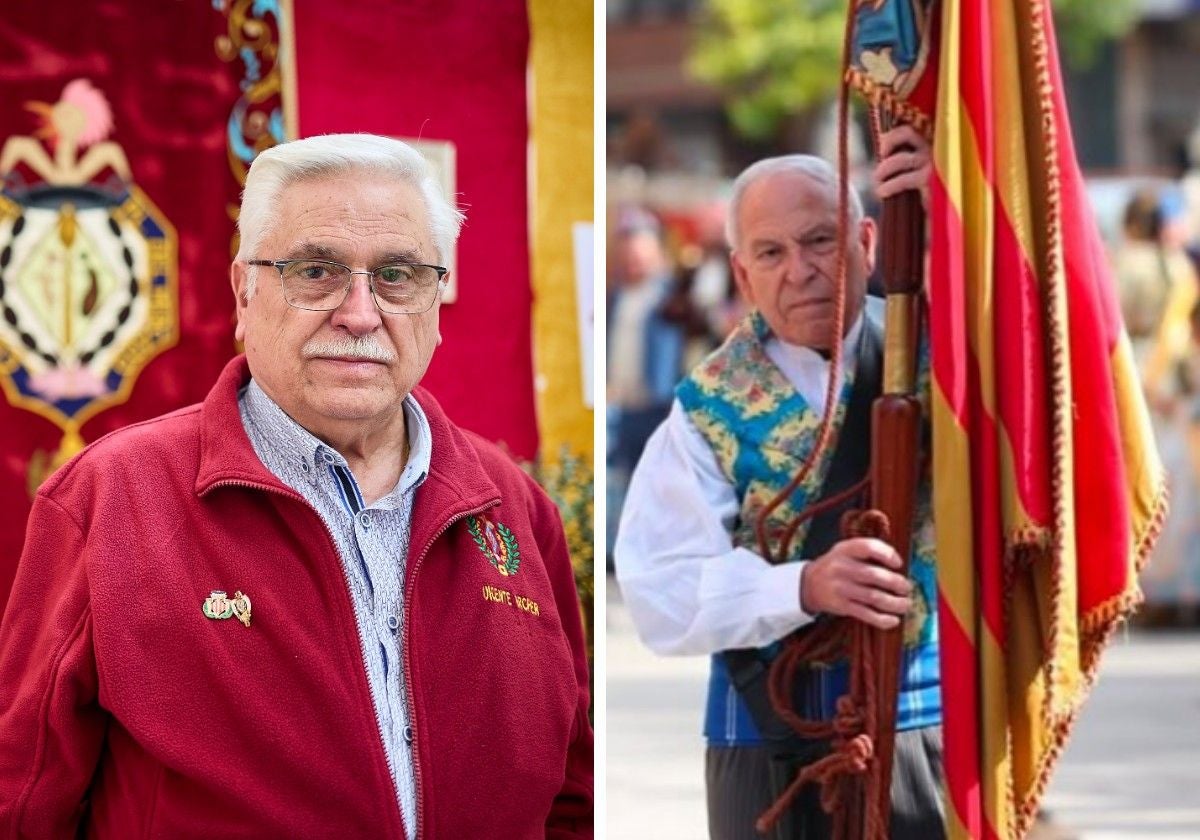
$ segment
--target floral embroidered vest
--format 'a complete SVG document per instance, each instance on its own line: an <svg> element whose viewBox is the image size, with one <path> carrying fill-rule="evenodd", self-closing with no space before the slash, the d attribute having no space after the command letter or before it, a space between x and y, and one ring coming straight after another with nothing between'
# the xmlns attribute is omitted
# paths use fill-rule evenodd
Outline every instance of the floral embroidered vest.
<svg viewBox="0 0 1200 840"><path fill-rule="evenodd" d="M737 327L726 342L692 371L678 386L675 393L690 420L711 447L722 472L735 489L740 509L732 534L734 544L758 552L754 526L760 512L787 485L816 443L821 419L770 359L763 346L772 333L762 316L754 312ZM934 543L928 482L923 480L918 492L917 515L910 566L915 605L905 622L905 645L898 722L901 731L940 723L940 682L938 677ZM753 745L761 742L746 705L730 681L726 665L719 654L713 657L705 732L711 745ZM772 547L778 546L778 536L796 514L820 497L855 385L852 371L839 391L833 416L830 442L804 482L766 520ZM815 667L810 671L807 716L831 718L835 700L847 690L848 670L844 662L828 668ZM860 340L871 330L882 335L882 301L868 297ZM808 523L802 524L792 539L789 560L800 560ZM928 375L927 353L922 352L919 379L922 393L927 393ZM775 644L762 652L773 656Z"/></svg>

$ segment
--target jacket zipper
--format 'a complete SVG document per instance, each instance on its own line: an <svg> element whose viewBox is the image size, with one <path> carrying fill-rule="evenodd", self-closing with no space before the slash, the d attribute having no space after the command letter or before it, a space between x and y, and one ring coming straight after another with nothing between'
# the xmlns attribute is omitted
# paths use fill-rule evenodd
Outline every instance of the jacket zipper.
<svg viewBox="0 0 1200 840"><path fill-rule="evenodd" d="M315 508L302 495L261 484L231 480L215 482L209 489L224 486L237 486L269 492L299 501L312 511L326 532L338 557L347 596L353 611L353 596L337 546L336 540L328 525ZM368 681L368 691L384 758L393 786L393 800L396 804L402 831L405 831L402 809L400 805L397 777L391 756L384 740L379 712ZM362 661L364 678L369 672L369 663L367 662L365 638L355 615L356 635L360 644L360 656ZM414 760L414 782L417 794L417 810L419 816L420 806L419 771L418 762ZM449 524L437 536L449 527ZM412 716L410 708L410 721Z"/></svg>
<svg viewBox="0 0 1200 840"><path fill-rule="evenodd" d="M404 699L413 733L412 747L416 804L416 811L414 837L410 840L419 840L422 821L422 803L421 766L417 749L415 705L412 700L413 688L411 665L409 632L411 625L411 606L415 584L416 575L428 552L436 541L453 525L460 520L488 509L499 503L500 499L496 497L484 505L456 514L446 521L442 526L425 544L413 565L411 571L406 577L404 591L404 620L402 632L403 649L402 654L405 683Z"/></svg>

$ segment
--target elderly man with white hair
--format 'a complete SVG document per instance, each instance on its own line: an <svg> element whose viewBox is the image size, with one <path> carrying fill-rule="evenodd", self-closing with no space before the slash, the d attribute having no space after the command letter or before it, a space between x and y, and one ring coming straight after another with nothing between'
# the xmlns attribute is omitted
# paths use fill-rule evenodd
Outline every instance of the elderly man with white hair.
<svg viewBox="0 0 1200 840"><path fill-rule="evenodd" d="M754 822L793 779L797 767L827 753L827 743L800 741L776 714L767 696L766 674L783 638L825 615L847 616L884 630L906 624L893 789L892 837L922 839L944 836L940 781L940 704L931 523L926 516L918 530L909 578L898 572L902 560L886 542L867 538L841 539L836 512L819 517L798 531L786 561L774 565L760 553L755 526L773 498L784 491L815 442L825 404L833 342L842 341L840 380L835 389L834 450L765 522L774 540L806 506L858 481L867 472L870 402L879 391L882 350L882 301L865 296L874 261L876 230L852 191L847 238L843 335L835 336L838 247L838 175L827 162L809 155L791 155L757 162L736 178L726 224L732 269L738 288L753 310L727 341L680 382L669 417L651 438L631 481L615 549L618 581L642 641L659 654L712 654L705 724L709 831L716 840L759 838ZM880 199L926 185L930 171L928 145L914 130L903 126L884 135L875 180ZM846 692L849 671L843 662L811 667L796 688L802 717L831 719L837 698ZM825 839L832 829L810 785L771 837Z"/></svg>
<svg viewBox="0 0 1200 840"><path fill-rule="evenodd" d="M418 152L398 141L367 135L331 135L282 144L259 155L248 173L239 224L242 244L230 270L243 355L232 360L203 403L116 432L95 443L46 482L36 498L15 586L0 632L0 835L40 837L584 837L592 836L592 752L585 645L570 563L557 510L547 496L496 447L455 426L419 384L439 340L438 312L447 272L442 266L462 223Z"/></svg>

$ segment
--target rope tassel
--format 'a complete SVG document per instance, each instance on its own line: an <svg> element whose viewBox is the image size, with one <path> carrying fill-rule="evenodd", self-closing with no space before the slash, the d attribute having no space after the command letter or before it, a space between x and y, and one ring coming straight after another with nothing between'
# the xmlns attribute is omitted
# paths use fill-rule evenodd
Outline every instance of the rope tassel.
<svg viewBox="0 0 1200 840"><path fill-rule="evenodd" d="M832 753L799 771L784 793L755 821L758 832L770 832L807 783L819 782L821 807L832 816L834 840L887 840L890 815L890 789L903 640L903 626L885 632L848 619L835 619L789 637L768 673L768 694L775 713L801 738L831 740ZM888 542L903 560L902 572L907 575L915 506L922 417L920 403L914 395L916 350L922 310L924 215L919 194L912 190L884 200L881 230L881 265L887 300L883 395L873 404L871 426L870 508L843 516L842 537L873 537ZM833 390L842 366L841 352L847 273L847 241L850 232L846 136L850 72L847 67L855 32L857 2L848 14L843 47L843 80L839 90L837 286L835 298L835 337L831 351L829 387L817 442L790 483L760 513L755 527L761 555L778 563L790 559L791 541L801 523L836 503L830 498L801 512L785 529L773 552L766 526L770 514L791 495L818 462L831 436ZM851 664L849 693L838 699L833 720L804 720L795 712L794 689L801 666L814 662L832 662L848 656ZM874 139L906 113L899 100L878 93L870 97Z"/></svg>

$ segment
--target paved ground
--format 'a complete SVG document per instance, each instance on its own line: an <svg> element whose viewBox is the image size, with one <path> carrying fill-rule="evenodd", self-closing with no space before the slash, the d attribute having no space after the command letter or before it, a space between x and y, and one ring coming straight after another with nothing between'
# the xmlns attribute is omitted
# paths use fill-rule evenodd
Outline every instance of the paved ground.
<svg viewBox="0 0 1200 840"><path fill-rule="evenodd" d="M1049 840L1197 840L1200 836L1200 631L1139 631L1119 639L1109 651L1102 676L1081 718L1044 803L1052 821L1039 835ZM611 578L607 598L607 837L611 840L702 840L706 837L700 728L707 662L701 658L668 659L655 657L639 645Z"/></svg>
<svg viewBox="0 0 1200 840"><path fill-rule="evenodd" d="M702 657L658 658L640 645L610 577L606 601L607 773L607 839L612 840L704 840L707 835L704 809L702 743L700 737L707 663Z"/></svg>
<svg viewBox="0 0 1200 840"><path fill-rule="evenodd" d="M1102 666L1102 675L1083 713L1044 804L1057 821L1074 829L1080 840L1120 840L1143 838L1158 840L1195 840L1200 837L1200 631L1131 631L1112 645Z"/></svg>

